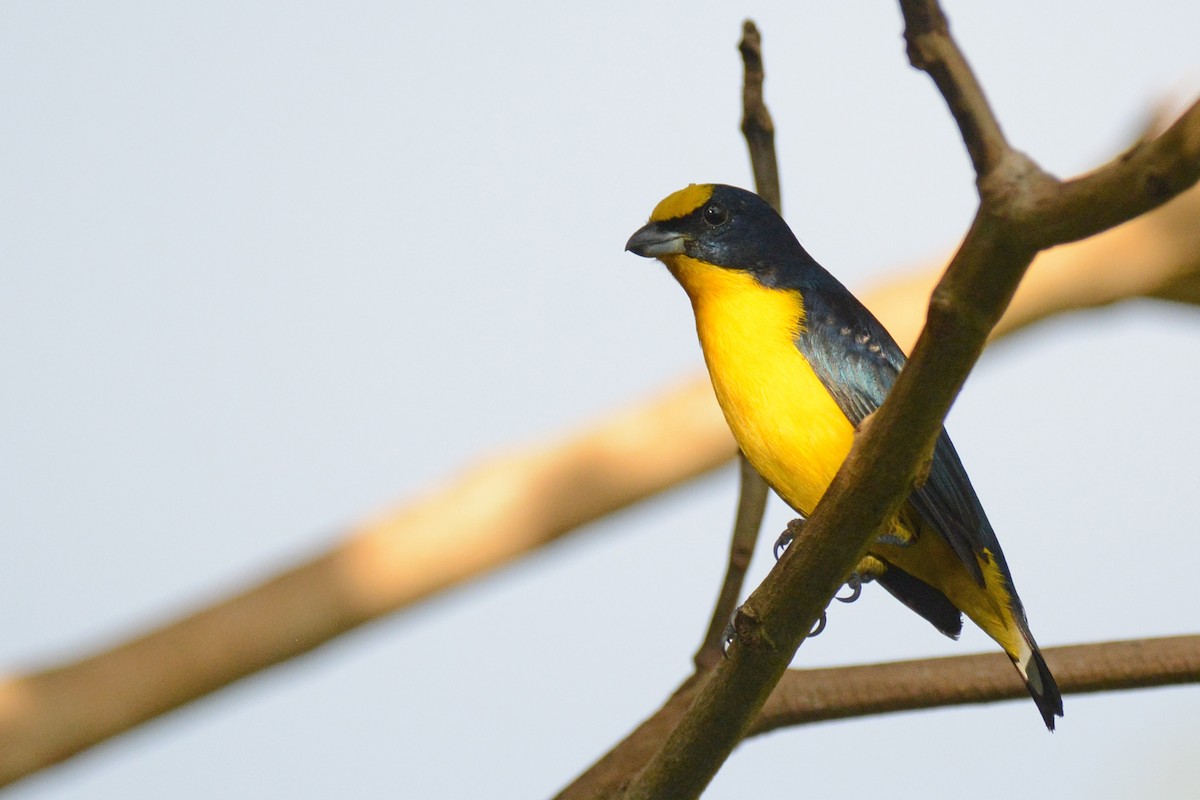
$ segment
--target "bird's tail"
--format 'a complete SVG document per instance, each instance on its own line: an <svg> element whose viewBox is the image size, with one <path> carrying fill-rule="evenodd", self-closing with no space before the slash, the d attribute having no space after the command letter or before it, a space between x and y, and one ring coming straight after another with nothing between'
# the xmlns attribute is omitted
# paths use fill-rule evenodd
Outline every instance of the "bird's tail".
<svg viewBox="0 0 1200 800"><path fill-rule="evenodd" d="M1053 731L1055 727L1055 717L1063 717L1063 709L1061 692L1046 663L1036 643L1027 630L1021 630L1021 644L1016 655L1009 653L1011 659L1024 680L1028 690L1043 718L1048 730Z"/></svg>

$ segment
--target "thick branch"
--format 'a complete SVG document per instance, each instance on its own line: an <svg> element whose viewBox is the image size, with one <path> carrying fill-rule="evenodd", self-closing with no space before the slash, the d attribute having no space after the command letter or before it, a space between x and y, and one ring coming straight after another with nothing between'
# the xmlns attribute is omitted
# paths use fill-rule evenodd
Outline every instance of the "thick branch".
<svg viewBox="0 0 1200 800"><path fill-rule="evenodd" d="M936 36L943 41L939 48L921 48L917 65L931 73L954 114L976 167L981 204L975 221L932 298L927 322L910 360L882 407L862 429L847 459L794 545L738 613L737 636L728 657L701 688L694 704L625 794L628 798L697 798L747 730L827 601L864 552L867 542L898 510L917 481L950 406L1037 251L1032 242L1042 242L1059 221L1052 216L1033 217L1026 213L1030 197L1054 196L1055 184L1032 161L1007 147L957 47L953 45L936 2L900 1L913 37ZM1137 182L1138 174L1126 172L1127 180Z"/></svg>
<svg viewBox="0 0 1200 800"><path fill-rule="evenodd" d="M616 413L566 438L495 457L402 509L364 523L330 551L240 594L106 651L58 668L10 677L0 683L0 785L6 784L269 666L297 656L365 623L502 565L588 522L720 464L733 454L733 445L707 385L693 382L641 406Z"/></svg>

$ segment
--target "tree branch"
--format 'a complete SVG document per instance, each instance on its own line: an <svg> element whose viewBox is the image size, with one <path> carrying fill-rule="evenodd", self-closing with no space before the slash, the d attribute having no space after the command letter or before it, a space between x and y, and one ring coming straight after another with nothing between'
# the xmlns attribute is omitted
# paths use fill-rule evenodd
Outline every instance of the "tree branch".
<svg viewBox="0 0 1200 800"><path fill-rule="evenodd" d="M781 210L781 193L774 139L774 124L766 105L763 93L764 73L761 49L761 37L753 20L746 20L743 25L743 39L738 43L744 66L742 132L749 148L757 193L777 210Z"/></svg>
<svg viewBox="0 0 1200 800"><path fill-rule="evenodd" d="M1007 658L995 651L969 655L821 669L787 669L746 735L755 736L781 728L892 712L1027 699L1028 695ZM1200 682L1200 635L1048 647L1043 652L1064 694L1104 692ZM613 796L629 778L629 763L650 760L658 741L682 718L698 690L699 680L689 679L651 718L561 793L556 800L580 800Z"/></svg>
<svg viewBox="0 0 1200 800"><path fill-rule="evenodd" d="M251 674L308 651L367 622L495 568L552 541L572 529L721 464L733 454L733 445L708 386L694 381L640 406L617 412L568 437L515 451L484 462L414 503L365 523L327 552L238 595L87 658L50 669L9 677L0 683L0 785L7 784Z"/></svg>
<svg viewBox="0 0 1200 800"><path fill-rule="evenodd" d="M1028 694L1005 656L997 652L866 665L786 671L746 734L753 736L790 726L894 712L1026 699ZM1046 648L1043 652L1065 694L1079 694L1200 682L1200 635L1194 635ZM684 683L660 710L560 794L555 800L580 800L616 796L631 774L630 766L647 762L655 752L655 746L680 720L699 691L700 680L694 676Z"/></svg>
<svg viewBox="0 0 1200 800"><path fill-rule="evenodd" d="M1033 208L1031 213L1054 222L1038 227L1045 248L1093 235L1160 206L1195 184L1200 177L1200 100L1193 104L1165 131L1155 138L1142 141L1111 162L1088 174L1061 184L1054 193Z"/></svg>
<svg viewBox="0 0 1200 800"><path fill-rule="evenodd" d="M937 2L930 0L902 0L908 58L912 66L929 74L948 105L962 136L977 175L985 175L994 171L1010 150L999 124L987 101L982 88L950 34L948 21Z"/></svg>
<svg viewBox="0 0 1200 800"><path fill-rule="evenodd" d="M1027 691L1006 657L1000 652L826 669L788 670L749 732L753 736L787 726L910 710L1027 699ZM1043 652L1064 694L1079 694L1200 682L1200 635L1194 635L1048 648Z"/></svg>
<svg viewBox="0 0 1200 800"><path fill-rule="evenodd" d="M697 798L753 721L818 615L865 551L867 542L895 515L920 476L950 406L1039 247L1055 243L1053 231L1064 224L1054 213L1074 208L1065 200L1055 203L1057 183L1027 157L1007 147L971 71L951 37L936 1L900 0L915 65L929 72L951 108L976 168L981 207L963 243L931 298L927 322L910 359L884 404L860 432L847 459L792 547L739 611L736 620L737 636L726 659L701 686L695 701L662 746L624 793L627 798ZM1027 214L1031 198L1047 198L1042 216ZM1178 140L1161 137L1146 147L1168 151ZM1147 176L1126 170L1130 191ZM1168 181L1167 194L1177 185Z"/></svg>
<svg viewBox="0 0 1200 800"><path fill-rule="evenodd" d="M723 657L726 628L737 603L759 534L770 487L744 457L739 454L739 498L726 573L705 637L693 660L697 669L713 668ZM747 143L758 193L781 213L780 186L774 144L774 129L763 95L764 70L761 54L761 38L753 21L747 19L743 25L743 38L739 44L744 66L743 115L742 130Z"/></svg>
<svg viewBox="0 0 1200 800"><path fill-rule="evenodd" d="M1042 320L1073 311L1091 310L1133 298L1154 298L1200 306L1200 188L1196 186L1160 208L1113 229L1087 239L1038 254L1003 317L992 332L991 339L1002 338ZM861 296L864 302L885 325L907 353L911 351L924 322L923 309L942 274L944 259L898 275Z"/></svg>
<svg viewBox="0 0 1200 800"><path fill-rule="evenodd" d="M726 572L702 645L693 658L697 670L712 669L723 658L726 632L730 620L738 601L760 532L769 490L769 485L739 452L739 498Z"/></svg>

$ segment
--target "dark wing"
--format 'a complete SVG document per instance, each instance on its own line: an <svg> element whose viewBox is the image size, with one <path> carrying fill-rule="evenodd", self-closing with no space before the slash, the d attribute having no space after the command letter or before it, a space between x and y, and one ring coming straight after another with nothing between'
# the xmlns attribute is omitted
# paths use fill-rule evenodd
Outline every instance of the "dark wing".
<svg viewBox="0 0 1200 800"><path fill-rule="evenodd" d="M886 330L837 280L825 274L820 285L803 292L806 314L804 329L795 343L843 412L856 427L882 404L907 358ZM1008 572L997 540L950 439L943 428L935 447L933 460L927 482L912 494L909 501L924 519L940 533L981 586L984 578L975 554L988 548L1006 576Z"/></svg>

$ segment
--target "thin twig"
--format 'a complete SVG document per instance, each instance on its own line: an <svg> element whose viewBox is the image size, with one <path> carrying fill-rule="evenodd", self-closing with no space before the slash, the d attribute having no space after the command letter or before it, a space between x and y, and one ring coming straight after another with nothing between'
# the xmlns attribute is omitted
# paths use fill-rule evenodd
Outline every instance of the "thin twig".
<svg viewBox="0 0 1200 800"><path fill-rule="evenodd" d="M723 656L727 628L741 592L745 575L750 564L761 527L769 490L767 483L748 462L744 455L739 455L739 500L731 542L725 578L701 647L694 656L694 664L698 670L712 669Z"/></svg>
<svg viewBox="0 0 1200 800"><path fill-rule="evenodd" d="M752 736L787 726L900 711L1027 699L1027 691L1003 653L984 654L825 669L789 670L777 686L751 730ZM1194 635L1047 648L1043 653L1064 694L1078 694L1200 682L1200 635Z"/></svg>
<svg viewBox="0 0 1200 800"><path fill-rule="evenodd" d="M739 459L739 498L726 573L705 637L693 660L697 669L710 669L718 663L724 652L725 632L741 592L745 577L758 539L769 491L769 486L742 455ZM744 65L743 112L742 130L748 146L757 192L777 210L781 212L780 185L774 143L774 127L763 96L764 69L761 51L761 38L753 20L746 20L743 25L743 37L739 45Z"/></svg>
<svg viewBox="0 0 1200 800"><path fill-rule="evenodd" d="M781 193L776 153L774 145L774 125L764 100L763 88L764 76L760 34L753 20L746 20L743 25L743 37L739 44L744 66L743 103L743 116L741 128L749 148L757 193L773 206L777 211L781 211Z"/></svg>

